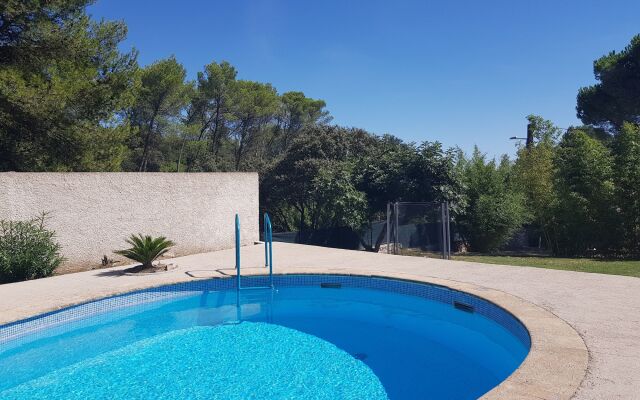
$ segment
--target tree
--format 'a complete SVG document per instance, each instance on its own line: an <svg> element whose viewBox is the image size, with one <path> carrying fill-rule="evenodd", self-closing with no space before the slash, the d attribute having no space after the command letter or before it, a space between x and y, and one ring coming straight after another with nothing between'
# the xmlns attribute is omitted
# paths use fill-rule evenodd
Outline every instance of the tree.
<svg viewBox="0 0 640 400"><path fill-rule="evenodd" d="M441 144L437 142L424 142L419 145L403 142L399 139L390 135L379 137L372 137L373 141L367 144L367 150L363 152L357 164L358 187L367 194L371 208L371 217L386 209L386 204L390 201L456 201L459 190L460 183L454 167L457 154L454 150L444 151Z"/></svg>
<svg viewBox="0 0 640 400"><path fill-rule="evenodd" d="M528 124L532 127L534 142L540 144L548 144L553 145L557 143L563 133L563 129L556 126L549 120L547 120L540 116L531 114L527 116Z"/></svg>
<svg viewBox="0 0 640 400"><path fill-rule="evenodd" d="M283 94L280 98L280 110L278 116L278 126L282 135L283 150L287 148L291 141L303 128L318 124L326 124L330 122L331 118L328 112L325 108L327 104L322 100L317 100L306 97L303 92L290 91Z"/></svg>
<svg viewBox="0 0 640 400"><path fill-rule="evenodd" d="M465 188L465 207L458 216L459 228L473 251L486 252L496 251L508 241L519 228L528 221L529 215L525 207L525 199L523 194L514 189L510 182L512 165L505 155L498 164L495 160L487 161L485 155L476 147L470 160L464 158L460 159Z"/></svg>
<svg viewBox="0 0 640 400"><path fill-rule="evenodd" d="M607 254L615 244L618 232L615 216L614 204L613 161L610 150L601 142L579 129L571 129L563 137L556 152L554 163L555 172L554 185L558 198L554 212L555 228L555 238L553 242L553 249L556 254L569 256L582 255L588 251L594 249L601 254Z"/></svg>
<svg viewBox="0 0 640 400"><path fill-rule="evenodd" d="M248 151L255 143L265 126L274 116L277 106L277 91L269 84L264 84L257 82L241 80L236 82L232 101L231 111L230 130L234 147L234 167L236 171L240 170L244 159Z"/></svg>
<svg viewBox="0 0 640 400"><path fill-rule="evenodd" d="M594 62L594 74L598 84L581 88L577 97L577 115L584 123L604 127L611 128L615 131L619 130L625 121L636 123L640 123L640 35L636 35L631 40L630 44L621 52L612 51L607 55L600 58Z"/></svg>
<svg viewBox="0 0 640 400"><path fill-rule="evenodd" d="M292 143L281 159L267 170L261 183L261 187L269 187L268 191L261 192L262 203L273 215L274 224L280 229L289 230L298 228L302 231L309 228L314 229L345 225L353 227L360 224L366 203L364 196L353 184L353 162L349 160L350 148L356 146L351 135L351 130L329 126L316 126L305 129Z"/></svg>
<svg viewBox="0 0 640 400"><path fill-rule="evenodd" d="M449 149L445 151L439 142L425 142L416 147L416 158L412 167L411 178L414 182L412 192L406 193L404 198L408 201L434 201L438 202L447 201L451 203L452 209L455 213L462 204L463 200L461 196L462 192L462 183L461 178L455 168L460 152L456 149Z"/></svg>
<svg viewBox="0 0 640 400"><path fill-rule="evenodd" d="M640 127L626 122L622 127L620 132L615 139L613 147L614 153L613 179L615 183L615 191L616 203L620 211L620 220L623 231L623 242L619 244L628 252L640 254Z"/></svg>
<svg viewBox="0 0 640 400"><path fill-rule="evenodd" d="M190 98L192 85L185 82L186 72L183 66L177 62L175 57L169 59L157 61L139 71L139 85L136 91L136 97L129 116L132 126L136 127L138 135L134 141L133 147L134 151L133 156L137 171L159 170L161 162L161 155L157 153L162 132L167 126L178 122L184 108Z"/></svg>
<svg viewBox="0 0 640 400"><path fill-rule="evenodd" d="M205 66L204 72L198 72L196 93L191 102L187 120L187 124L195 126L197 130L197 141L201 141L208 137L208 149L203 146L197 146L193 160L187 164L187 171L191 170L194 162L200 162L199 157L203 149L207 150L212 164L204 169L215 169L222 139L229 133L226 124L232 105L233 92L235 88L237 72L233 66L227 62L217 63L213 62Z"/></svg>
<svg viewBox="0 0 640 400"><path fill-rule="evenodd" d="M405 143L391 135L385 135L379 138L375 138L366 151L362 153L356 167L357 181L358 188L367 194L369 209L368 214L371 219L375 219L377 215L382 215L386 210L386 206L389 201L409 200L406 196L412 192L413 185L409 172L416 163L417 153L414 145Z"/></svg>
<svg viewBox="0 0 640 400"><path fill-rule="evenodd" d="M531 222L538 228L547 245L551 245L551 232L553 228L554 210L557 200L554 188L554 160L556 143L562 131L549 121L537 116L531 115L527 117L532 126L535 142L529 147L519 147L513 170L513 183L518 191L524 194L526 207L532 218Z"/></svg>
<svg viewBox="0 0 640 400"><path fill-rule="evenodd" d="M91 22L84 10L89 1L52 0L44 3L9 0L0 4L0 170L35 171L68 170L117 170L124 155L126 135L118 115L131 101L131 89L137 64L135 51L123 54L119 52L118 45L126 36L126 26L121 22Z"/></svg>
<svg viewBox="0 0 640 400"><path fill-rule="evenodd" d="M360 229L365 223L366 195L362 192L357 190L353 184L352 165L349 161L330 161L320 164L310 188L310 193L314 203L310 217L310 225L314 230L323 227L349 227L356 231Z"/></svg>

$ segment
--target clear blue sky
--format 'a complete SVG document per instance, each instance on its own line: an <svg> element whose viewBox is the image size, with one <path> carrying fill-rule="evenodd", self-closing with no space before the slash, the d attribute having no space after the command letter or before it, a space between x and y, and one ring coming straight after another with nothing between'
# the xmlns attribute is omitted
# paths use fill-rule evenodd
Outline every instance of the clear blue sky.
<svg viewBox="0 0 640 400"><path fill-rule="evenodd" d="M477 143L488 154L513 153L515 144L507 139L511 136L525 134L527 114L539 114L563 127L579 123L575 116L575 98L579 87L594 83L592 64L594 59L614 49L621 50L640 29L640 0L550 0L384 1L230 0L226 1L190 0L99 0L88 11L96 18L124 20L129 28L129 36L122 49L134 47L140 51L139 61L143 65L173 55L185 66L191 79L208 62L227 60L238 69L240 78L272 83L280 93L291 90L303 91L307 96L324 99L337 124L364 128L375 133L392 133L408 141L438 140L447 146L458 145L468 151Z"/></svg>

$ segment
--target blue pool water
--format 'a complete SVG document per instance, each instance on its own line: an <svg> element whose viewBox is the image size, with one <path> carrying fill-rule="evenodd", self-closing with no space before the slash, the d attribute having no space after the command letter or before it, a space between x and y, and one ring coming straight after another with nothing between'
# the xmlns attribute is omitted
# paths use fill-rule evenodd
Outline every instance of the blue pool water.
<svg viewBox="0 0 640 400"><path fill-rule="evenodd" d="M526 330L514 317L492 304L472 296L440 287L378 278L331 276L277 276L275 290L247 290L237 296L232 279L199 281L140 292L87 304L0 329L0 399L395 399L476 399L508 377L526 357L530 344ZM258 278L247 278L243 285L262 284Z"/></svg>
<svg viewBox="0 0 640 400"><path fill-rule="evenodd" d="M176 398L178 393L181 399L248 399L258 393L265 399L296 398L306 392L316 393L317 398L330 398L383 400L387 398L383 386L375 375L365 364L333 345L314 336L273 324L245 322L239 324L211 326L197 326L157 335L53 371L39 378L28 381L4 392L3 397L10 399L126 399L130 398L149 399Z"/></svg>

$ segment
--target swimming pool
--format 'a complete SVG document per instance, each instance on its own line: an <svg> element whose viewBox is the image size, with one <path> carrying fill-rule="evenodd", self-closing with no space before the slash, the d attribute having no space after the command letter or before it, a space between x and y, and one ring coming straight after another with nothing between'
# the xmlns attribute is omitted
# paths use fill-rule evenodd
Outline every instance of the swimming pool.
<svg viewBox="0 0 640 400"><path fill-rule="evenodd" d="M234 279L199 280L140 291L87 303L0 327L0 399L96 399L197 398L240 399L423 399L475 399L503 381L520 365L528 353L531 342L526 328L513 316L494 304L469 294L434 285L383 278L336 275L278 275L274 277L275 290L246 290L237 295ZM266 277L243 277L243 287L266 285Z"/></svg>

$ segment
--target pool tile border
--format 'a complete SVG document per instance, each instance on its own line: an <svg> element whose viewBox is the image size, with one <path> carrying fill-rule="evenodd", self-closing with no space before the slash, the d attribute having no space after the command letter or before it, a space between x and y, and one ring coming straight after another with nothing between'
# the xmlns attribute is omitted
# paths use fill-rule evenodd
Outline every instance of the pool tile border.
<svg viewBox="0 0 640 400"><path fill-rule="evenodd" d="M319 286L324 283L336 283L346 287L363 288L385 291L418 297L454 306L456 302L471 306L474 312L497 323L517 338L525 347L530 348L531 343L528 330L518 319L506 310L480 297L439 285L422 282L394 279L384 277L335 274L274 274L274 287L307 286ZM112 311L196 294L206 291L224 291L235 290L236 278L212 278L212 279L184 282L140 290L86 302L0 326L0 345L27 336L36 335L41 331L62 326L69 323ZM267 276L247 276L241 278L243 287L267 286L269 282Z"/></svg>

